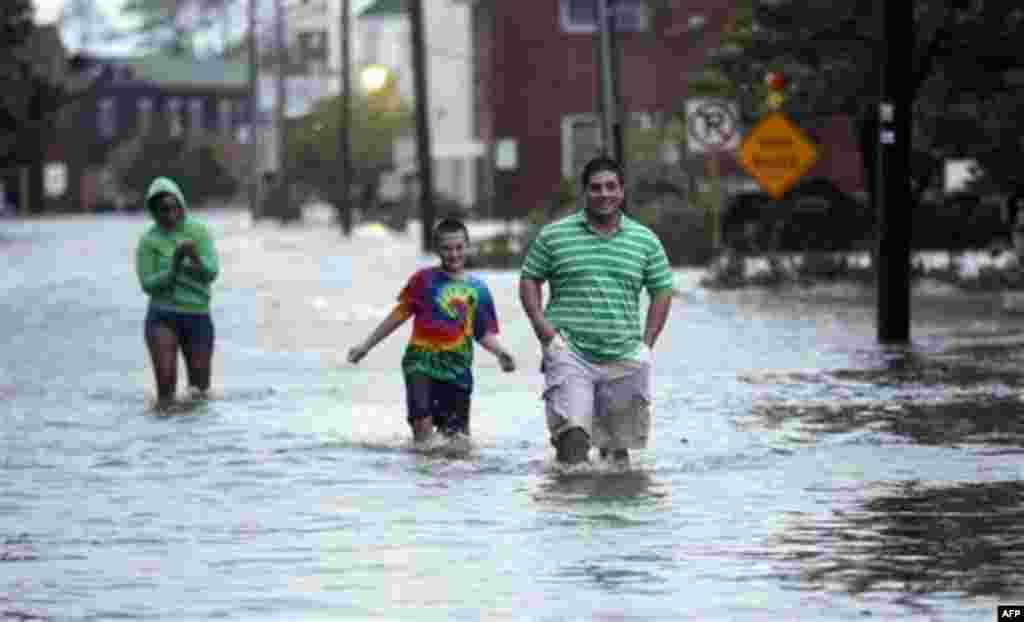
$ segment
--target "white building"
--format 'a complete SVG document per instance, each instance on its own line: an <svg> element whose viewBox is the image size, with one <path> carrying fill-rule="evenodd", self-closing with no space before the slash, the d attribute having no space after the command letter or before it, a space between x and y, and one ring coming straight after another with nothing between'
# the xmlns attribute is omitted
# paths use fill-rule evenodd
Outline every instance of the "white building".
<svg viewBox="0 0 1024 622"><path fill-rule="evenodd" d="M470 9L465 0L423 0L425 38L428 55L427 73L435 188L438 195L454 199L467 208L473 206L477 197L477 162L484 152L482 146L473 139L473 72ZM341 63L341 0L292 0L287 5L287 34L290 48L307 60L308 78L289 80L289 115L302 113L319 97L338 95ZM412 105L414 96L410 24L401 2L393 0L352 0L355 15L351 16L350 71L357 89L361 70L370 65L384 66L394 74L401 97ZM385 178L382 189L387 198L396 198L415 181L417 167L414 134L396 142L394 153L394 171ZM261 101L264 108L273 106L272 84L261 79Z"/></svg>

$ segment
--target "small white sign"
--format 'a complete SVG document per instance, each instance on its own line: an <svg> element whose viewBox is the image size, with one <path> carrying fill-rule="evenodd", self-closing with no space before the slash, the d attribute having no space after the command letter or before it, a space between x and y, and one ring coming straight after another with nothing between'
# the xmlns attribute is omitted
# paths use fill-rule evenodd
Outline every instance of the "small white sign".
<svg viewBox="0 0 1024 622"><path fill-rule="evenodd" d="M68 176L66 163L61 162L47 162L44 167L44 190L47 197L52 198L63 196L67 189L68 183Z"/></svg>
<svg viewBox="0 0 1024 622"><path fill-rule="evenodd" d="M499 170L512 170L516 169L518 165L517 148L517 143L516 139L507 138L497 140L495 144L495 167Z"/></svg>
<svg viewBox="0 0 1024 622"><path fill-rule="evenodd" d="M693 153L701 153L711 151L733 151L740 145L742 137L739 127L739 108L734 102L715 98L695 98L686 101L687 134L689 151Z"/></svg>

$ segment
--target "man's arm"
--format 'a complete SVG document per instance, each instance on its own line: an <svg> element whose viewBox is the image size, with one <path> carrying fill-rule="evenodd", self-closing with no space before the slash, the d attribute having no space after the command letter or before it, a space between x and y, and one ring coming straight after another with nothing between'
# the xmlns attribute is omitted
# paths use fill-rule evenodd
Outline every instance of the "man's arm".
<svg viewBox="0 0 1024 622"><path fill-rule="evenodd" d="M650 302L647 313L643 341L649 348L653 348L665 325L671 305L672 299L672 290L668 289L657 293Z"/></svg>
<svg viewBox="0 0 1024 622"><path fill-rule="evenodd" d="M519 289L520 302L542 346L547 344L556 334L556 330L544 316L542 306L543 294L541 281L527 277L520 277Z"/></svg>

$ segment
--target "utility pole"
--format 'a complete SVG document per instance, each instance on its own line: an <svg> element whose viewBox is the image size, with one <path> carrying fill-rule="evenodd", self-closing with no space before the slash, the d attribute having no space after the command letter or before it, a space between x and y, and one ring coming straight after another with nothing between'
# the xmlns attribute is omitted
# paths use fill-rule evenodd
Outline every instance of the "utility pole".
<svg viewBox="0 0 1024 622"><path fill-rule="evenodd" d="M274 200L274 210L280 221L287 222L298 220L299 216L293 209L287 157L287 122L286 117L287 101L286 76L288 61L286 30L286 21L283 0L275 0L276 53L278 68L276 91L277 92L275 118L277 144L276 148L278 159L278 177Z"/></svg>
<svg viewBox="0 0 1024 622"><path fill-rule="evenodd" d="M434 189L428 94L427 89L427 69L422 0L409 0L408 4L411 26L416 118L417 147L420 189L420 212L422 232L422 249L428 253L432 247L431 232L435 217Z"/></svg>
<svg viewBox="0 0 1024 622"><path fill-rule="evenodd" d="M882 94L877 112L879 132L876 138L877 160L875 186L877 197L877 332L880 343L908 343L910 336L910 267L911 217L910 168L911 96L909 85L912 70L911 57L905 51L906 41L914 39L913 3L876 0L883 19L881 54L883 61Z"/></svg>
<svg viewBox="0 0 1024 622"><path fill-rule="evenodd" d="M615 116L613 122L613 154L625 174L627 167L625 148L624 128L628 123L622 93L622 80L620 42L617 25L617 16L615 10L610 10L608 15L609 23L608 27L609 37L609 60L612 96L615 107ZM611 7L616 0L609 0Z"/></svg>
<svg viewBox="0 0 1024 622"><path fill-rule="evenodd" d="M259 68L256 23L257 0L248 0L248 39L247 43L248 63L248 89L247 96L249 131L247 185L247 195L249 203L250 215L255 219L259 217L261 208L260 202L259 183L257 174L258 152L260 143L257 139L257 121L259 113L258 96L258 84Z"/></svg>
<svg viewBox="0 0 1024 622"><path fill-rule="evenodd" d="M352 217L351 194L352 182L351 137L350 129L351 121L351 47L350 0L341 0L339 61L340 65L339 80L339 93L340 107L338 137L340 174L339 187L336 209L337 216L341 224L344 235L350 236L352 228Z"/></svg>
<svg viewBox="0 0 1024 622"><path fill-rule="evenodd" d="M614 158L616 154L615 137L616 115L617 108L614 97L611 31L610 24L611 12L608 5L609 0L595 0L598 35L599 101L599 109L601 113L602 141L604 154Z"/></svg>

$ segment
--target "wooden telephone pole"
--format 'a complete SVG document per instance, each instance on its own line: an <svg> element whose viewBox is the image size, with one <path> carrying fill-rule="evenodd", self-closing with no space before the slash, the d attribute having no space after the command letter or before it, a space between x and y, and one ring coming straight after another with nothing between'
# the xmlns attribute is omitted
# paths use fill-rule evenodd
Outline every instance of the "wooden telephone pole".
<svg viewBox="0 0 1024 622"><path fill-rule="evenodd" d="M422 0L408 0L411 27L416 119L417 148L420 192L420 212L422 232L422 249L428 253L432 248L431 233L435 218L434 189L428 94L427 64L423 17Z"/></svg>
<svg viewBox="0 0 1024 622"><path fill-rule="evenodd" d="M339 61L340 65L339 78L339 96L340 104L338 136L340 178L336 210L344 235L350 235L352 228L352 215L351 196L352 182L351 137L350 127L351 123L351 47L350 0L341 0Z"/></svg>

